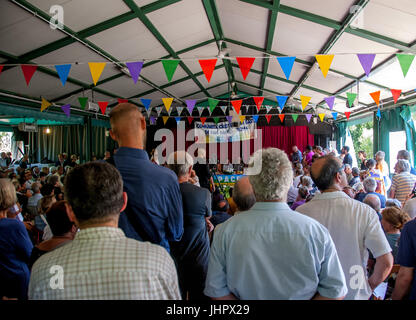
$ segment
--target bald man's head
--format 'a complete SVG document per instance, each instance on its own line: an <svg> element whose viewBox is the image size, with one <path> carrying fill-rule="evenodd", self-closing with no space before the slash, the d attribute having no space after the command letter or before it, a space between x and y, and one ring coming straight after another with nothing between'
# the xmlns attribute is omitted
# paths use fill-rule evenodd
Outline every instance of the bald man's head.
<svg viewBox="0 0 416 320"><path fill-rule="evenodd" d="M248 178L249 177L244 177L237 181L237 182L234 187L233 192L233 199L239 210L240 211L246 211L248 210L255 204L256 200L253 189Z"/></svg>
<svg viewBox="0 0 416 320"><path fill-rule="evenodd" d="M111 126L110 135L113 140L117 141L120 147L128 147L144 149L146 138L146 121L137 106L129 103L121 103L114 108L110 113L110 122Z"/></svg>
<svg viewBox="0 0 416 320"><path fill-rule="evenodd" d="M311 176L314 182L318 188L322 191L326 190L332 187L337 187L337 189L341 190L348 185L346 177L343 168L342 163L340 159L333 156L327 155L329 156L320 157L314 161L311 167Z"/></svg>

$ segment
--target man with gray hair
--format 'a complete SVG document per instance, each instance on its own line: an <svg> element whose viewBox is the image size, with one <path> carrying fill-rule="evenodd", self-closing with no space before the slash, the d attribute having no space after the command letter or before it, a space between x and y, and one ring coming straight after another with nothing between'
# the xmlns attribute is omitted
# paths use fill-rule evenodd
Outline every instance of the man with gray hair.
<svg viewBox="0 0 416 320"><path fill-rule="evenodd" d="M399 200L403 204L412 190L416 182L416 176L411 174L410 173L410 164L408 160L399 159L396 164L394 168L395 174L392 179L392 185L390 191L390 198L395 198Z"/></svg>
<svg viewBox="0 0 416 320"><path fill-rule="evenodd" d="M215 299L275 299L279 300L292 299L342 299L347 292L344 275L333 243L326 228L317 222L291 210L286 203L287 193L292 182L293 175L291 163L284 151L274 148L258 150L253 156L255 163L262 162L261 173L249 176L249 181L252 186L257 202L251 209L236 216L217 226L212 244L205 290L205 294Z"/></svg>
<svg viewBox="0 0 416 320"><path fill-rule="evenodd" d="M376 212L368 206L358 201L352 199L342 191L348 184L341 160L331 156L325 156L316 160L311 167L311 176L321 193L315 196L312 200L297 208L296 210L316 220L328 229L335 244L346 278L348 286L347 300L368 300L376 287L386 279L393 265L392 251L383 231ZM366 267L368 258L368 249L376 259L374 271L371 277L367 279Z"/></svg>
<svg viewBox="0 0 416 320"><path fill-rule="evenodd" d="M167 160L168 166L177 176L182 197L183 208L184 230L182 237L180 241L171 243L171 252L177 263L179 283L183 299L196 300L202 300L207 298L203 294L204 287L208 265L210 245L207 228L207 224L212 227L208 219L211 215L211 195L208 189L199 187L194 185L189 181L194 163L191 155L184 151L178 151L169 155Z"/></svg>
<svg viewBox="0 0 416 320"><path fill-rule="evenodd" d="M355 200L362 202L367 195L374 195L378 197L381 205L381 208L385 208L386 203L386 199L384 195L375 192L375 191L377 187L377 183L375 179L370 177L367 177L363 182L364 189L365 193L358 193L355 198Z"/></svg>
<svg viewBox="0 0 416 320"><path fill-rule="evenodd" d="M382 217L380 213L381 209L381 203L379 197L378 198L376 194L369 194L364 198L363 203L368 205L375 210L381 222Z"/></svg>
<svg viewBox="0 0 416 320"><path fill-rule="evenodd" d="M400 150L397 155L397 160L401 159L409 161L409 163L411 163L411 159L410 154L407 150ZM411 168L410 173L414 175L416 175L416 171L414 167L412 165Z"/></svg>

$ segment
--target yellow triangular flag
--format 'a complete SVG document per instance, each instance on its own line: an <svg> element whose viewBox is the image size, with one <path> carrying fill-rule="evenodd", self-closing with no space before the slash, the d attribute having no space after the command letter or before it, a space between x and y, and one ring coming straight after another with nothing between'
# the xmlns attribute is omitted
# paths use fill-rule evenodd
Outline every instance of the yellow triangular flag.
<svg viewBox="0 0 416 320"><path fill-rule="evenodd" d="M322 122L324 121L325 113L322 113L318 114L320 119L321 119L321 123Z"/></svg>
<svg viewBox="0 0 416 320"><path fill-rule="evenodd" d="M331 55L315 55L315 57L323 74L324 77L326 77L331 65L334 56L333 54Z"/></svg>
<svg viewBox="0 0 416 320"><path fill-rule="evenodd" d="M311 97L307 96L300 95L301 102L302 106L302 111L304 111L304 110L308 104L311 99Z"/></svg>
<svg viewBox="0 0 416 320"><path fill-rule="evenodd" d="M162 98L162 100L164 104L167 111L169 112L169 110L173 101L173 98Z"/></svg>
<svg viewBox="0 0 416 320"><path fill-rule="evenodd" d="M47 100L42 97L41 110L41 112L48 108L50 105L51 107L51 103L47 101Z"/></svg>
<svg viewBox="0 0 416 320"><path fill-rule="evenodd" d="M106 63L102 62L89 62L88 65L89 65L90 71L93 81L94 85L96 85L106 65Z"/></svg>
<svg viewBox="0 0 416 320"><path fill-rule="evenodd" d="M245 122L244 121L246 116L242 115L240 115L239 118L241 123Z"/></svg>
<svg viewBox="0 0 416 320"><path fill-rule="evenodd" d="M166 123L169 118L169 116L162 116L162 118L165 125Z"/></svg>

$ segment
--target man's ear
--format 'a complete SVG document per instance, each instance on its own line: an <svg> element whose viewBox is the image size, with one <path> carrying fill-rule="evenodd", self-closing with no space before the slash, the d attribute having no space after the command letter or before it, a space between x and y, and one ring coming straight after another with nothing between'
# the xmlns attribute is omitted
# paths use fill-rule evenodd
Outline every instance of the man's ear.
<svg viewBox="0 0 416 320"><path fill-rule="evenodd" d="M117 141L116 136L116 135L112 130L111 128L109 131L110 137L113 139L111 140Z"/></svg>
<svg viewBox="0 0 416 320"><path fill-rule="evenodd" d="M79 223L73 211L72 207L68 204L66 204L67 212L68 217L71 222L72 222L77 226L79 226Z"/></svg>
<svg viewBox="0 0 416 320"><path fill-rule="evenodd" d="M120 212L123 212L126 208L128 200L128 197L126 192L123 192L123 199L124 203L122 208L121 208Z"/></svg>
<svg viewBox="0 0 416 320"><path fill-rule="evenodd" d="M144 132L146 129L146 121L144 117L141 117L140 122L141 127Z"/></svg>

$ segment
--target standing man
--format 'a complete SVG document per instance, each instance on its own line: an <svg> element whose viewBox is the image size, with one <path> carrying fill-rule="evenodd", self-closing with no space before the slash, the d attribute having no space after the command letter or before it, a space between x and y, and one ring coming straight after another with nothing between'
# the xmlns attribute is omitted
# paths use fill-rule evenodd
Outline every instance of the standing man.
<svg viewBox="0 0 416 320"><path fill-rule="evenodd" d="M350 148L348 146L344 146L341 151L341 155L342 153L344 156L343 160L343 164L349 164L351 168L352 166L352 158L350 154L349 153Z"/></svg>
<svg viewBox="0 0 416 320"><path fill-rule="evenodd" d="M112 139L118 142L119 148L114 157L114 162L123 179L124 189L130 200L125 210L120 216L119 225L128 237L161 245L170 251L169 241L180 241L183 231L183 215L182 198L176 175L169 169L152 163L145 150L146 136L146 121L137 107L128 103L121 103L110 112L110 122L111 126L110 135Z"/></svg>
<svg viewBox="0 0 416 320"><path fill-rule="evenodd" d="M392 180L392 185L390 191L390 198L397 199L404 205L404 203L410 193L411 193L416 182L416 176L411 174L410 173L410 164L407 160L399 159L394 167L395 173Z"/></svg>
<svg viewBox="0 0 416 320"><path fill-rule="evenodd" d="M386 279L393 265L392 251L383 231L376 212L367 205L352 199L342 191L348 184L341 160L331 156L325 156L316 160L311 167L311 177L321 192L311 200L295 210L316 220L328 229L335 244L346 279L348 288L347 300L368 300L376 287ZM377 260L371 277L367 279L366 267L368 259L368 249Z"/></svg>
<svg viewBox="0 0 416 320"><path fill-rule="evenodd" d="M291 160L293 164L300 163L302 163L302 154L296 145L292 147L292 150L293 152L291 156Z"/></svg>
<svg viewBox="0 0 416 320"><path fill-rule="evenodd" d="M410 165L411 164L411 160L410 153L406 150L400 150L397 155L397 160L399 160L401 159L409 161ZM410 173L414 175L416 175L416 171L414 167L412 166L411 165Z"/></svg>

